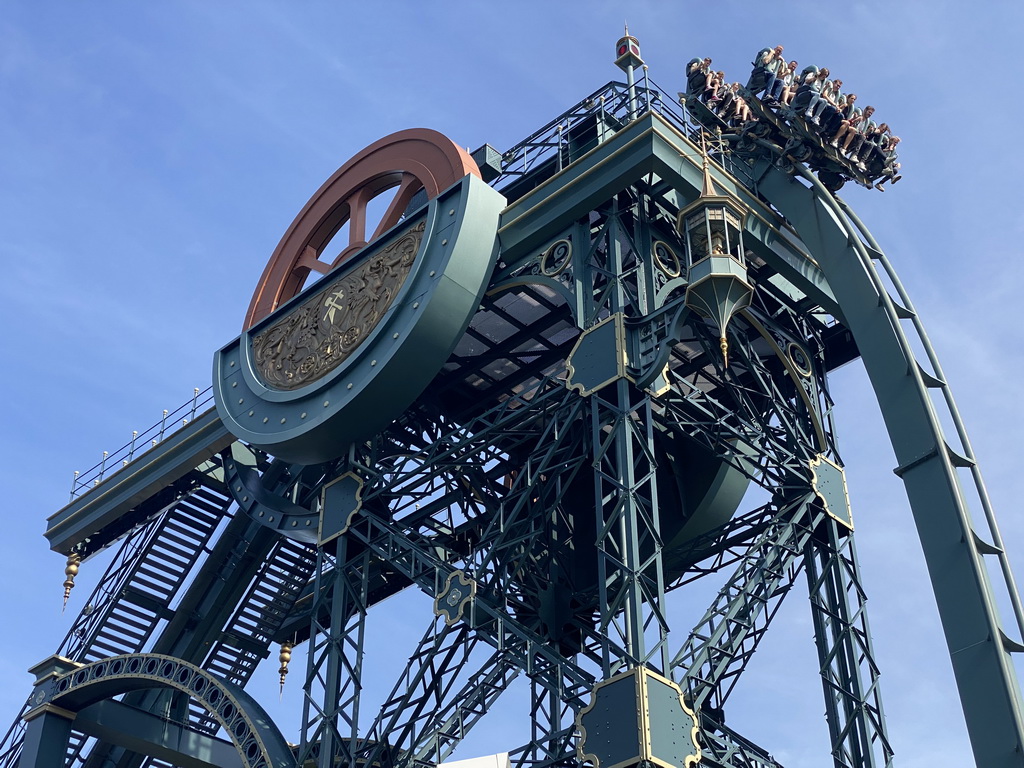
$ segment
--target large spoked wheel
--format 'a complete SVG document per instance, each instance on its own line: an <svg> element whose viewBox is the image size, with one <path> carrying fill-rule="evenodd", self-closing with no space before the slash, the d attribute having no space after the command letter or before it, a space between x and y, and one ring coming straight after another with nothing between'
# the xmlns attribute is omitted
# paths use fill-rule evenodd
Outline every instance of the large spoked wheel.
<svg viewBox="0 0 1024 768"><path fill-rule="evenodd" d="M310 272L326 274L399 222L416 195L422 191L428 200L470 173L479 176L479 169L468 153L438 132L427 129L411 129L392 134L367 147L344 164L313 196L294 220L273 253L260 279L245 317L243 329L250 328L302 290ZM373 232L367 237L368 206L374 199L396 188L393 197ZM337 254L325 253L333 238L348 223L348 241Z"/></svg>

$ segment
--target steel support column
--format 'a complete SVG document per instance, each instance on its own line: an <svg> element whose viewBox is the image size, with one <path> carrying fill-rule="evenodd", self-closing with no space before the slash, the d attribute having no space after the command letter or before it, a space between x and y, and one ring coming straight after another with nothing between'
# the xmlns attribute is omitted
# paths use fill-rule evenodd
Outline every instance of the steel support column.
<svg viewBox="0 0 1024 768"><path fill-rule="evenodd" d="M804 558L809 589L815 638L818 653L835 768L888 768L892 767L893 753L886 733L879 687L879 673L873 657L866 613L866 597L860 582L852 532L841 528L835 520L828 518L821 522L815 537L806 542Z"/></svg>
<svg viewBox="0 0 1024 768"><path fill-rule="evenodd" d="M813 534L814 526L827 516L814 502L816 497L811 493L781 509L764 532L750 548L671 662L681 687L688 692L691 705L717 713L716 720L723 720L722 708L799 571L806 546Z"/></svg>
<svg viewBox="0 0 1024 768"><path fill-rule="evenodd" d="M27 719L20 759L18 763L19 768L51 768L64 765L74 718L74 713L56 710L51 708Z"/></svg>
<svg viewBox="0 0 1024 768"><path fill-rule="evenodd" d="M322 546L318 551L317 573L314 583L315 604L311 616L306 678L303 688L303 727L297 763L301 765L315 757L318 768L334 768L339 760L342 765L354 765L362 678L363 649L367 606L367 581L370 559L369 551L354 553L353 542L344 536L337 538L336 552L331 554Z"/></svg>

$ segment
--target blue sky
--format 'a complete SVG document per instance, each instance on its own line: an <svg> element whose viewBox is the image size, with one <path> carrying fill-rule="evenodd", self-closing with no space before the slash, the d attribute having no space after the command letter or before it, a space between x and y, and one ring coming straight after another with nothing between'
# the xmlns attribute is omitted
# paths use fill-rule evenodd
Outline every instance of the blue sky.
<svg viewBox="0 0 1024 768"><path fill-rule="evenodd" d="M212 353L237 333L257 278L282 233L311 194L345 159L381 136L407 127L434 127L464 146L509 147L606 81L620 77L611 55L625 19L639 40L653 79L671 93L684 88L684 63L708 54L731 80L745 81L753 54L780 42L799 63L827 66L900 134L905 179L883 194L854 187L842 190L892 258L925 321L971 431L1017 571L1024 574L1024 526L1016 502L1024 493L1016 440L1024 412L1019 396L1022 331L1014 317L1022 274L1018 243L1024 231L1018 185L1024 166L1016 134L1024 116L1018 95L1023 11L1012 2L691 3L687 2L294 2L40 3L13 1L0 14L0 315L3 333L5 415L0 439L7 533L0 541L0 729L6 729L29 691L28 667L54 650L101 569L87 562L67 615L59 614L64 559L46 550L44 519L66 502L73 470L86 468L209 382ZM970 761L966 735L915 530L866 376L854 363L838 373L833 386L893 743L903 768ZM729 723L769 747L788 768L822 765L828 752L805 596L795 592L747 674ZM525 721L523 703L514 701L480 726L460 758L508 749ZM412 595L382 609L374 624L379 641L422 633L430 608ZM673 607L680 636L702 614L706 597L680 595ZM298 674L274 712L293 739ZM257 684L273 689L275 673L268 663Z"/></svg>

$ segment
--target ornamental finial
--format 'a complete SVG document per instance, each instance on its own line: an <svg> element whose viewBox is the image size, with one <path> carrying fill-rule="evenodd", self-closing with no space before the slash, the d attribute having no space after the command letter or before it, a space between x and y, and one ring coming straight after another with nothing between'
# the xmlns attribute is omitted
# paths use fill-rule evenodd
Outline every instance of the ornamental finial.
<svg viewBox="0 0 1024 768"><path fill-rule="evenodd" d="M279 660L280 666L278 671L279 675L280 690L280 694L283 695L283 690L291 657L293 646L291 642L286 641L281 643L280 649Z"/></svg>
<svg viewBox="0 0 1024 768"><path fill-rule="evenodd" d="M710 171L710 163L704 134L702 131L701 136L701 149L702 161L703 181L701 197L708 197L717 196L718 193L713 183Z"/></svg>
<svg viewBox="0 0 1024 768"><path fill-rule="evenodd" d="M65 574L66 578L63 584L64 590L62 613L65 609L72 589L75 585L75 578L79 571L79 567L81 562L81 555L76 552L72 552L67 558L65 570Z"/></svg>

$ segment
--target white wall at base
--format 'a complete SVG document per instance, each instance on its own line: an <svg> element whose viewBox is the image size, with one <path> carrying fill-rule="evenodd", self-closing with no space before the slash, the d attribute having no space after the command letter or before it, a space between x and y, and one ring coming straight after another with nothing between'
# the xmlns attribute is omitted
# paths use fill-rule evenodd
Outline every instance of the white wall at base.
<svg viewBox="0 0 1024 768"><path fill-rule="evenodd" d="M437 768L510 768L509 752L498 753L498 754L448 762L440 764Z"/></svg>

